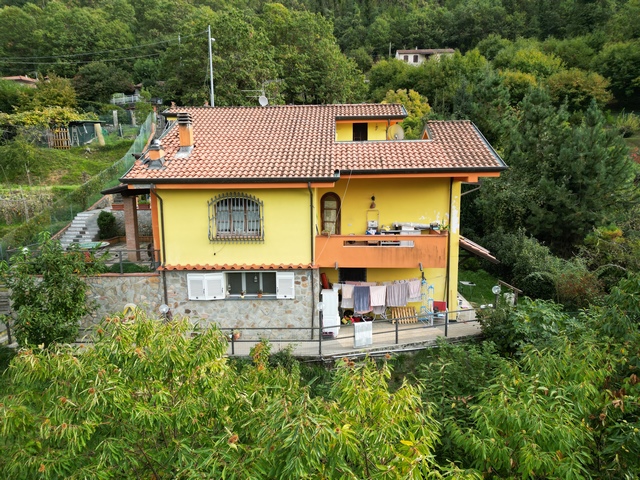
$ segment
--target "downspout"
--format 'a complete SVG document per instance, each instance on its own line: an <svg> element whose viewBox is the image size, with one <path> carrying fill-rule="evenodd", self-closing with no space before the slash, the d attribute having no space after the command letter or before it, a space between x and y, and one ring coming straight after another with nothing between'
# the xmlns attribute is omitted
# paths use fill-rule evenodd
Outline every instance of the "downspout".
<svg viewBox="0 0 640 480"><path fill-rule="evenodd" d="M158 195L154 184L151 190L154 195L159 201L160 210L159 215L161 224L160 229L162 248L162 261L161 266L164 267L166 262L165 232L164 229L164 216L163 199ZM168 306L168 296L166 276L166 271L163 267L162 272L163 283L164 297L164 303Z"/></svg>
<svg viewBox="0 0 640 480"><path fill-rule="evenodd" d="M315 295L315 279L313 274L314 256L314 232L313 217L314 219L313 210L313 193L311 187L311 182L308 182L308 187L310 198L310 247L311 269L311 280L312 302L311 335L311 339L314 340L315 309L316 300Z"/></svg>
<svg viewBox="0 0 640 480"><path fill-rule="evenodd" d="M446 271L445 294L443 300L447 302L447 308L450 309L449 301L450 279L450 261L452 249L451 241L452 237L451 232L452 209L453 187L453 177L450 178L450 183L449 214L448 249Z"/></svg>

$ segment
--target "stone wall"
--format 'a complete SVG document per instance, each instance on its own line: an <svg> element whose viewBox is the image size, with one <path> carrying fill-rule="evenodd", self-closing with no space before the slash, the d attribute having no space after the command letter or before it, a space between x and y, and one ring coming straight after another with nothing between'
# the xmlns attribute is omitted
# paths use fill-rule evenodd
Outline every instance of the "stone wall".
<svg viewBox="0 0 640 480"><path fill-rule="evenodd" d="M242 331L243 338L267 338L271 340L284 339L311 339L312 313L312 305L313 301L311 285L312 277L315 277L314 292L319 296L317 273L311 270L297 270L295 274L295 298L282 300L264 297L259 299L255 298L197 301L188 301L187 272L170 271L166 273L167 279L169 305L174 315L179 314L189 316L193 322L204 328L214 323L224 329L254 329ZM313 326L318 327L318 315L316 310ZM313 337L317 339L317 331Z"/></svg>
<svg viewBox="0 0 640 480"><path fill-rule="evenodd" d="M98 309L90 318L86 318L82 326L84 330L99 322L103 317L116 312L121 312L127 304L133 303L147 311L158 313L158 307L163 303L163 288L161 275L157 273L134 273L125 275L115 274L103 274L98 276L86 277L85 280L89 287L88 298L97 303Z"/></svg>
<svg viewBox="0 0 640 480"><path fill-rule="evenodd" d="M140 236L152 236L151 210L137 210L138 232ZM116 226L119 236L125 236L125 230L124 211L120 210L113 210L111 213L116 217Z"/></svg>
<svg viewBox="0 0 640 480"><path fill-rule="evenodd" d="M318 301L320 289L317 270L297 270L295 274L295 299L253 298L198 301L188 301L187 277L188 271L169 271L165 273L168 303L173 316L185 315L202 328L215 324L224 329L241 329L243 339L266 338L273 341L280 339L296 340L311 339L312 313L312 305ZM154 314L158 314L158 307L164 303L164 282L162 273L140 273L138 274L105 274L98 276L85 278L90 288L89 295L90 299L96 301L99 307L95 314L83 323L84 329L89 329L92 324L96 324L106 315L123 310L125 305L132 303ZM318 327L318 309L314 311L313 326ZM315 299L312 295L311 281L314 281ZM318 338L317 330L312 338Z"/></svg>

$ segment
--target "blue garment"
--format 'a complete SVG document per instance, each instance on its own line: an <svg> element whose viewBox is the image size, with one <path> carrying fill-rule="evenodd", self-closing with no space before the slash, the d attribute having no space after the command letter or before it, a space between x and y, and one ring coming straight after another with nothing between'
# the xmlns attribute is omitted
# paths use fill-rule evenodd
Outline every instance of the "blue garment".
<svg viewBox="0 0 640 480"><path fill-rule="evenodd" d="M354 309L355 313L361 314L363 313L367 313L371 311L370 300L370 286L355 286L353 291Z"/></svg>

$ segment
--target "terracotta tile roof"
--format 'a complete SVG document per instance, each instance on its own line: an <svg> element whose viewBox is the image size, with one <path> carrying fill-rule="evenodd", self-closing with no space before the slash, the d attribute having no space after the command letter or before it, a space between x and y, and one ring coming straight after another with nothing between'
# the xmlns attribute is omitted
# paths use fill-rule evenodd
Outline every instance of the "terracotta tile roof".
<svg viewBox="0 0 640 480"><path fill-rule="evenodd" d="M426 55L447 53L451 54L455 53L455 50L451 48L444 48L440 49L411 49L397 50L396 53L399 54L421 54Z"/></svg>
<svg viewBox="0 0 640 480"><path fill-rule="evenodd" d="M501 170L506 166L470 121L432 122L428 124L430 140L401 141L335 142L336 119L400 119L407 116L403 106L391 104L358 104L351 105L272 106L266 107L185 107L172 109L171 113L186 112L192 117L194 146L188 157L176 157L179 147L178 125L173 125L160 140L164 151L164 164L151 167L138 160L122 180L126 183L197 181L210 182L235 181L262 181L336 178L336 171L361 171L382 173L389 171L415 171L472 169L477 170Z"/></svg>
<svg viewBox="0 0 640 480"><path fill-rule="evenodd" d="M221 271L272 270L293 270L308 269L312 268L312 264L214 264L194 265L189 264L185 265L165 265L158 268L158 270L183 270L216 271Z"/></svg>

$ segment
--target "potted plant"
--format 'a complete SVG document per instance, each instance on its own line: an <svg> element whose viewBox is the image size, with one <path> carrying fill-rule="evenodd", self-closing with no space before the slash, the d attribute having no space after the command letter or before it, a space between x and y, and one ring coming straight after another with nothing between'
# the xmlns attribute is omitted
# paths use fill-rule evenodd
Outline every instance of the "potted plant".
<svg viewBox="0 0 640 480"><path fill-rule="evenodd" d="M258 289L257 293L257 297L260 298L262 298L263 294L263 290L262 289Z"/></svg>
<svg viewBox="0 0 640 480"><path fill-rule="evenodd" d="M242 290L240 294L240 298L243 299L244 299L246 291L245 293L245 290Z"/></svg>
<svg viewBox="0 0 640 480"><path fill-rule="evenodd" d="M239 340L241 336L241 332L239 330L235 329L233 330L232 331L231 336L234 341L237 340Z"/></svg>

